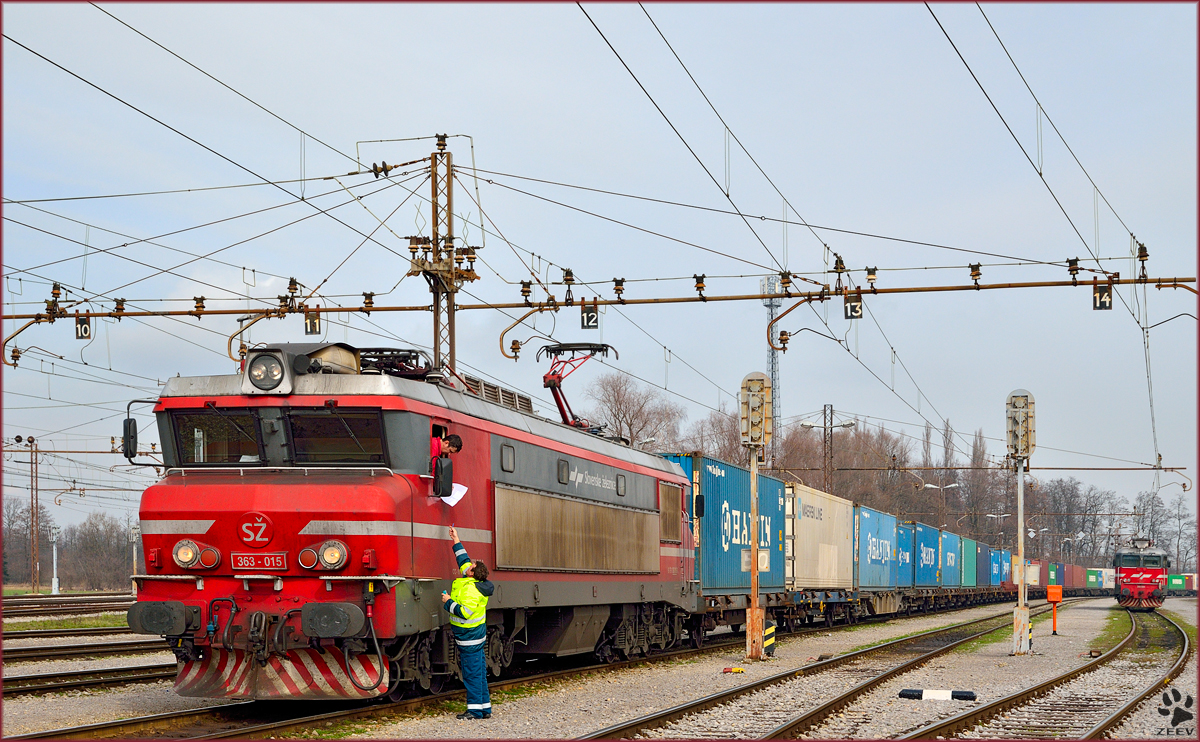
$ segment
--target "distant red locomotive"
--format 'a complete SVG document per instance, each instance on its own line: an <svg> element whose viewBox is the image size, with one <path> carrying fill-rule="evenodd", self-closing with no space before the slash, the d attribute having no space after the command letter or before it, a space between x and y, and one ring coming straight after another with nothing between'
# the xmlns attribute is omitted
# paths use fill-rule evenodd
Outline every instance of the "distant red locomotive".
<svg viewBox="0 0 1200 742"><path fill-rule="evenodd" d="M128 621L135 632L164 636L180 661L175 690L186 696L244 698L357 698L438 689L460 669L439 596L456 575L447 528L454 524L471 555L492 567L497 588L489 604L486 655L490 671L497 675L517 658L593 654L605 660L662 649L678 643L690 614L703 611L694 579L694 543L683 505L691 486L678 465L584 431L535 416L528 398L468 377L465 391L444 383L423 354L410 350L358 349L342 344L282 345L251 349L241 375L172 378L154 406L167 474L142 496L140 515L146 567ZM431 437L457 433L465 447L449 459L430 460ZM467 493L452 506L453 495L465 485Z"/></svg>
<svg viewBox="0 0 1200 742"><path fill-rule="evenodd" d="M1167 587L1167 574L1171 565L1166 551L1151 545L1150 540L1136 538L1128 545L1115 549L1114 562L1116 573L1114 593L1120 606L1136 610L1153 610L1162 606Z"/></svg>

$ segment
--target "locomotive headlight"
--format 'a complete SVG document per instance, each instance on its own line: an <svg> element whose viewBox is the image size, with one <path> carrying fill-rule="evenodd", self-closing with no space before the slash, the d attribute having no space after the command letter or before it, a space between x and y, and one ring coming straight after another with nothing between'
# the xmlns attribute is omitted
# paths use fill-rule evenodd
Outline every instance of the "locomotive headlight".
<svg viewBox="0 0 1200 742"><path fill-rule="evenodd" d="M348 551L345 545L339 541L328 541L322 544L318 552L319 559L323 567L327 569L337 569L345 565L348 559Z"/></svg>
<svg viewBox="0 0 1200 742"><path fill-rule="evenodd" d="M199 557L199 550L195 542L185 539L177 543L173 551L173 558L177 565L183 568L190 568L198 563Z"/></svg>
<svg viewBox="0 0 1200 742"><path fill-rule="evenodd" d="M279 385L283 378L283 366L275 356L268 354L263 354L256 357L249 366L247 373L252 384L259 389L266 391L273 389Z"/></svg>

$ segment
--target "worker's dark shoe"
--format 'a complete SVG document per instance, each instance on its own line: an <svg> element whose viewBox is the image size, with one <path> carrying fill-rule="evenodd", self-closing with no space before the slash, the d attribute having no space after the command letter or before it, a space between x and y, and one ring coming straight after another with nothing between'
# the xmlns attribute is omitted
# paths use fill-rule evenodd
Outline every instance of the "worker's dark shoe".
<svg viewBox="0 0 1200 742"><path fill-rule="evenodd" d="M491 712L485 712L482 717L484 719L490 719L492 715Z"/></svg>
<svg viewBox="0 0 1200 742"><path fill-rule="evenodd" d="M476 716L470 711L465 711L455 716L456 719L465 720L475 720L481 717Z"/></svg>

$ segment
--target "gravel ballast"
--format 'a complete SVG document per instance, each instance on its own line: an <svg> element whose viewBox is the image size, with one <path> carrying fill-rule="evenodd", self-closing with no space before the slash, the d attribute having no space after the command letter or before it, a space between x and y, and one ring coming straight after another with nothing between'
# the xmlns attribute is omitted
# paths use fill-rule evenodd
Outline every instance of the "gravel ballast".
<svg viewBox="0 0 1200 742"><path fill-rule="evenodd" d="M1128 627L1124 611L1118 610L1110 597L1073 605L1059 611L1058 636L1052 636L1050 621L1035 624L1033 646L1034 654L1022 657L1008 656L1012 649L1011 629L1006 627L996 634L1003 639L972 650L969 645L936 658L913 671L884 683L829 720L809 731L804 738L880 738L897 736L958 713L973 706L982 705L1049 679L1088 662L1089 642L1100 634L1106 624L1115 620ZM904 700L897 696L905 688L962 690L976 692L976 701Z"/></svg>
<svg viewBox="0 0 1200 742"><path fill-rule="evenodd" d="M745 662L743 651L728 651L702 657L592 675L560 682L518 698L493 697L494 716L485 721L458 721L453 714L465 707L462 703L454 704L454 711L416 716L393 722L355 721L356 738L555 738L576 737L624 721L665 709L780 672L814 662L820 654L841 654L862 646L1012 610L1012 604L994 604L953 613L917 617L880 624L862 624L846 629L780 640L775 659L760 663ZM745 673L722 674L723 667L744 667Z"/></svg>

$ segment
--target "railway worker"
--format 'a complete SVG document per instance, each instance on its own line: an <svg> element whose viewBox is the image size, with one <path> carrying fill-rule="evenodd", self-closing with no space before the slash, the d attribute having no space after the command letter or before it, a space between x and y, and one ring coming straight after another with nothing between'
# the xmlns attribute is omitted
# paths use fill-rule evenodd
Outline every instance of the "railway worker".
<svg viewBox="0 0 1200 742"><path fill-rule="evenodd" d="M490 695L487 684L485 652L487 631L486 620L487 603L494 590L493 583L488 580L488 570L483 561L472 561L460 541L456 529L451 525L449 532L461 577L454 580L451 591L442 593L443 606L450 614L450 622L460 658L462 676L467 696L467 710L456 717L460 719L486 719L491 717Z"/></svg>
<svg viewBox="0 0 1200 742"><path fill-rule="evenodd" d="M463 446L461 437L456 434L451 434L444 437L434 435L431 439L431 458L436 458L460 452Z"/></svg>

